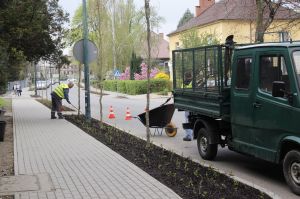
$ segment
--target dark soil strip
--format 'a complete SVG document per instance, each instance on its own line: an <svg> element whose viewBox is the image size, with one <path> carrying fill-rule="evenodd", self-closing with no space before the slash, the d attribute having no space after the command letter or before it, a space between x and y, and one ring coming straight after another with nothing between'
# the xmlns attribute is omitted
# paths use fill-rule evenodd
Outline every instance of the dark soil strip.
<svg viewBox="0 0 300 199"><path fill-rule="evenodd" d="M108 125L104 123L100 128L99 121L92 119L91 123L86 122L84 116L70 115L65 115L66 119L74 124L113 150L121 155L128 160L133 163L170 188L183 198L194 199L208 198L215 199L227 198L234 199L265 198L272 198L267 195L253 188L216 171L212 168L204 167L197 163L187 158L185 158L153 144L147 145L146 141Z"/></svg>

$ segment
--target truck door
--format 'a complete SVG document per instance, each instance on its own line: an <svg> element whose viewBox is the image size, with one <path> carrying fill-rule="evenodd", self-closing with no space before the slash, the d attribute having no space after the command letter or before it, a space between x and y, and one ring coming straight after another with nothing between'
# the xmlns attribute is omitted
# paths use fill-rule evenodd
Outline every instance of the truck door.
<svg viewBox="0 0 300 199"><path fill-rule="evenodd" d="M233 62L232 88L231 93L231 110L232 136L232 145L233 149L241 152L250 153L251 149L250 145L253 123L252 117L253 113L253 108L252 104L254 99L253 91L252 87L253 83L253 56L248 54L242 55L242 52L239 52L239 56L234 59Z"/></svg>
<svg viewBox="0 0 300 199"><path fill-rule="evenodd" d="M253 120L254 124L251 136L251 142L253 146L253 155L260 158L271 161L275 161L276 153L278 149L278 144L284 133L284 129L288 129L288 119L293 111L286 95L283 97L272 97L272 85L274 81L281 81L285 82L285 89L287 93L291 93L291 75L291 68L286 66L291 64L289 61L288 56L282 52L276 51L268 51L267 53L263 52L257 54L256 56L257 64L256 62L255 81L255 95L253 103Z"/></svg>

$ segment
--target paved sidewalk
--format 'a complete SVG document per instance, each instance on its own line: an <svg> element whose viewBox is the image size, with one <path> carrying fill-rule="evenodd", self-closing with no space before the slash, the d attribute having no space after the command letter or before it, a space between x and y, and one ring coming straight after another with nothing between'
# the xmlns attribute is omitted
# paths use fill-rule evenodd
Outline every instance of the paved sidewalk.
<svg viewBox="0 0 300 199"><path fill-rule="evenodd" d="M37 191L22 192L15 194L15 198L45 198L49 199L60 198L123 198L180 198L177 194L119 155L81 130L65 120L50 120L50 110L34 100L24 96L13 99L14 132L15 140L14 145L15 175L24 175L49 176L48 187L41 188Z"/></svg>

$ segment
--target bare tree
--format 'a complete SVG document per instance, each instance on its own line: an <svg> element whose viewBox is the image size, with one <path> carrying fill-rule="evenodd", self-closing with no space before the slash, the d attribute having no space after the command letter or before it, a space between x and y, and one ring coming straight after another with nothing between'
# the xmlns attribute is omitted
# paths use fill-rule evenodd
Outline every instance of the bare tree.
<svg viewBox="0 0 300 199"><path fill-rule="evenodd" d="M278 14L280 9L284 12L285 18L289 19L286 24L287 27L292 27L296 21L295 19L299 19L299 15L298 13L293 10L295 10L299 7L299 3L293 0L255 0L256 4L257 13L256 24L256 30L255 41L258 42L264 42L264 35L266 32L270 27L275 18L276 14Z"/></svg>
<svg viewBox="0 0 300 199"><path fill-rule="evenodd" d="M151 37L150 20L150 8L149 3L150 5L150 0L145 0L145 13L147 28L147 49L148 53L147 66L148 64L147 71L147 95L146 114L146 129L147 141L147 145L151 144L150 143L150 139L149 114L150 95L150 75L151 57L151 44L150 46L151 41Z"/></svg>
<svg viewBox="0 0 300 199"><path fill-rule="evenodd" d="M282 4L282 1L280 0L276 3L270 0L256 0L257 14L256 28L256 32L255 41L258 42L263 42L264 40L264 34L273 21L276 13L279 8ZM267 10L268 15L264 20L264 11Z"/></svg>

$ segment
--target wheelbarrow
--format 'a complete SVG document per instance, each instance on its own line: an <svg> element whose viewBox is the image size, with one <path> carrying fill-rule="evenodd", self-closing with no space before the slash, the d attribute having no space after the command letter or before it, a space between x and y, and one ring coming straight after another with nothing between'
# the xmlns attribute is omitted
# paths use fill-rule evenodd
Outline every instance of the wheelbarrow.
<svg viewBox="0 0 300 199"><path fill-rule="evenodd" d="M162 135L163 130L165 130L165 133L170 137L174 137L177 133L177 129L174 124L170 123L175 110L174 104L165 104L172 98L169 98L165 103L158 107L151 110L149 110L149 128L154 128L154 136L156 133ZM145 127L146 125L146 112L139 114L137 118L142 122Z"/></svg>

